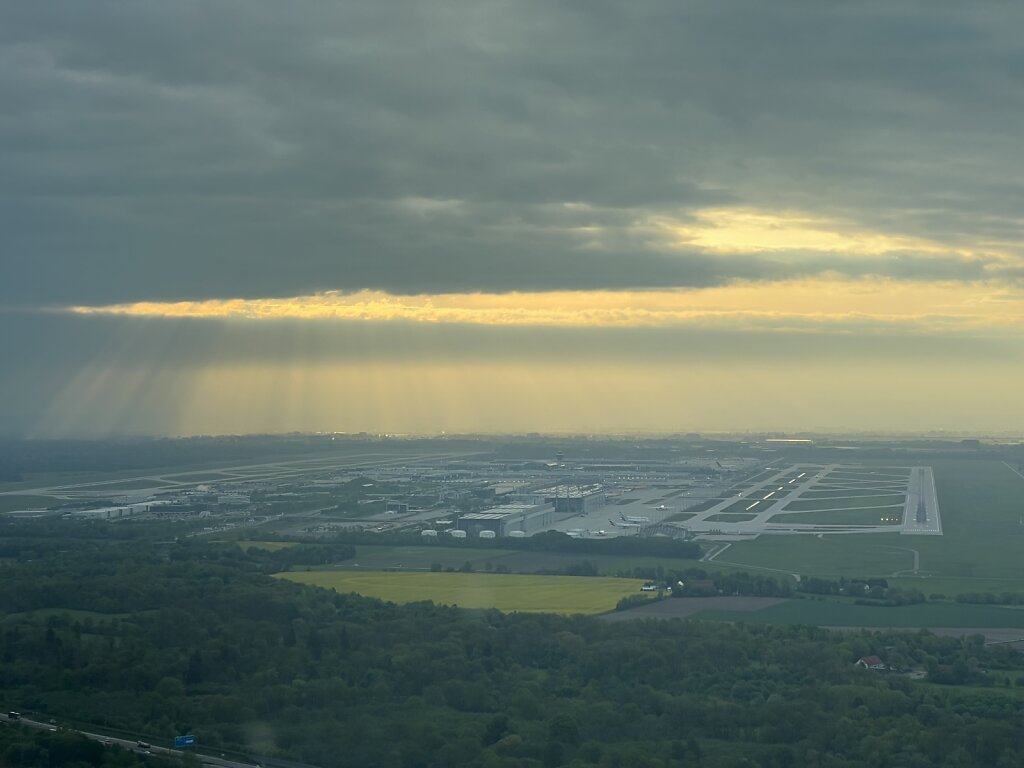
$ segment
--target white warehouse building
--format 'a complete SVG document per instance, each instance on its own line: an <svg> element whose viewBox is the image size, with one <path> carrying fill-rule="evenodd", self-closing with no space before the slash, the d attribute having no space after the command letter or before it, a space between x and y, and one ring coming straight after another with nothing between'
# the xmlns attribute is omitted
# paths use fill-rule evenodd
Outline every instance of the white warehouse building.
<svg viewBox="0 0 1024 768"><path fill-rule="evenodd" d="M545 530L554 522L554 507L548 504L513 503L482 511L463 514L457 522L457 528L472 536L480 537L485 532L490 532L494 536L502 537L509 536L514 532L528 535Z"/></svg>

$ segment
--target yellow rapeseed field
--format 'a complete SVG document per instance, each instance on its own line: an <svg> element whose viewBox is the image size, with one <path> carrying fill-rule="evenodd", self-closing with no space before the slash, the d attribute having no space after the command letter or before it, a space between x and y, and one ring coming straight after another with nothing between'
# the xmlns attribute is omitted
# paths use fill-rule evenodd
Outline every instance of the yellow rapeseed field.
<svg viewBox="0 0 1024 768"><path fill-rule="evenodd" d="M640 593L641 580L615 578L476 573L428 572L345 571L312 571L280 573L276 576L300 583L330 588L340 592L351 592L398 603L431 600L435 603L470 608L494 608L507 612L544 612L564 614L596 614L611 611L622 597Z"/></svg>

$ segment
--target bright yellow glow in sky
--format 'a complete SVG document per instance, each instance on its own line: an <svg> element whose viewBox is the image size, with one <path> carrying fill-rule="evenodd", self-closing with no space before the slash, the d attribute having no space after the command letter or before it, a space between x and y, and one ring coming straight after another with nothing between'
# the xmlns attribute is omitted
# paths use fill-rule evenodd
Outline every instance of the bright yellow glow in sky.
<svg viewBox="0 0 1024 768"><path fill-rule="evenodd" d="M832 325L849 322L901 323L937 333L960 328L1010 328L1024 324L1024 291L994 283L918 282L872 279L811 279L796 281L735 284L707 289L634 292L603 291L489 294L482 293L399 296L369 290L348 294L330 292L289 298L233 299L167 303L147 302L96 307L80 306L71 308L72 313L146 317L246 319L250 320L289 319L367 321L400 321L494 325L616 327L666 326L680 324L723 324L761 328L799 323Z"/></svg>
<svg viewBox="0 0 1024 768"><path fill-rule="evenodd" d="M108 340L111 354L122 345L147 363L131 365L132 354L98 359L70 379L37 428L40 436L88 431L101 413L122 414L124 431L180 434L304 430L420 433L470 431L521 432L746 429L1004 429L1021 380L1021 330L1024 326L1024 287L997 276L1001 268L1018 264L1011 248L1001 253L961 250L922 238L866 231L849 223L800 213L775 213L746 209L712 209L689 221L666 217L636 221L643 236L668 251L701 250L728 261L732 254L768 253L772 262L797 261L809 252L825 254L840 267L846 258L886 260L901 252L956 261L984 259L988 278L971 281L849 277L839 271L807 278L731 283L710 288L400 295L377 291L328 291L293 297L258 297L66 307L63 311L79 315L123 317L122 338ZM193 344L195 353L153 364L147 350ZM201 334L187 323L131 322L146 318L224 320L203 325ZM603 248L601 228L579 228L589 247ZM578 329L582 346L572 347L550 329ZM583 329L632 329L596 337ZM277 320L273 334L252 330ZM515 347L501 346L509 338L520 339Z"/></svg>
<svg viewBox="0 0 1024 768"><path fill-rule="evenodd" d="M837 275L761 282L738 282L712 288L635 291L579 291L398 295L366 290L349 293L327 291L304 296L231 298L178 302L141 302L102 306L74 306L71 313L146 317L382 321L520 326L616 327L727 324L734 328L820 324L827 327L840 323L899 323L941 333L952 329L1018 327L1024 320L1024 291L994 279L971 282L907 280L873 277L851 278ZM1013 264L1018 260L1008 252L971 252L919 237L873 231L849 222L796 211L781 212L747 208L717 208L698 211L690 221L660 215L636 224L647 236L671 248L696 248L712 254L769 253L782 260L809 252L834 256L839 266L844 258L882 257L899 253ZM598 248L601 233L590 227L580 227L581 233Z"/></svg>
<svg viewBox="0 0 1024 768"><path fill-rule="evenodd" d="M718 208L701 210L695 213L695 222L689 223L666 217L652 219L653 223L664 230L675 245L689 247L696 246L714 253L730 253L808 251L848 255L876 256L901 251L931 254L953 254L970 257L970 251L953 249L941 243L920 237L871 231L851 222L817 216L801 212L773 212L749 208Z"/></svg>
<svg viewBox="0 0 1024 768"><path fill-rule="evenodd" d="M612 361L594 364L410 363L406 362L315 366L216 365L193 371L162 370L148 374L135 368L93 368L82 371L37 429L39 437L87 428L96 412L131 412L126 421L140 431L154 430L179 434L235 434L248 432L319 431L358 431L403 433L476 432L568 432L726 430L861 429L1012 428L1007 409L1019 395L1019 366L1013 361L985 366L983 377L975 366L952 367L944 361L894 363L881 372L858 361L828 360L791 361L769 370L745 361L714 363L653 361L641 370Z"/></svg>

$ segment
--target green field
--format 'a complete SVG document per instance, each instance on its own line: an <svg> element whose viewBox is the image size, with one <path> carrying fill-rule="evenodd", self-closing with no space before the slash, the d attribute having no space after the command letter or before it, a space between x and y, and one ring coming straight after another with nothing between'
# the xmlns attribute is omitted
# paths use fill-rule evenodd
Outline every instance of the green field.
<svg viewBox="0 0 1024 768"><path fill-rule="evenodd" d="M866 467L846 469L838 469L831 472L827 475L826 479L835 478L852 477L857 478L864 477L885 479L906 478L910 476L910 468L902 467L888 467L878 466L873 468Z"/></svg>
<svg viewBox="0 0 1024 768"><path fill-rule="evenodd" d="M999 461L946 459L923 462L933 466L943 529L943 536L902 536L894 534L799 536L762 536L753 541L736 542L715 561L719 563L834 578L870 576L897 577L899 585L918 588L927 593L955 594L980 591L1024 593L1024 566L1020 557L1024 547L1024 526L1019 525L1024 506L1024 480ZM919 573L912 574L914 550L919 554ZM807 515L785 516L778 521L807 520ZM828 522L822 517L813 522Z"/></svg>
<svg viewBox="0 0 1024 768"><path fill-rule="evenodd" d="M705 519L710 522L743 522L751 520L756 517L756 513L727 513L723 512L709 516Z"/></svg>
<svg viewBox="0 0 1024 768"><path fill-rule="evenodd" d="M844 485L822 484L816 485L800 497L809 499L820 498L835 498L885 495L896 494L903 494L907 492L908 488L907 484L872 483L868 484Z"/></svg>
<svg viewBox="0 0 1024 768"><path fill-rule="evenodd" d="M747 566L825 577L890 575L895 572L913 569L913 554L895 548L907 545L906 539L895 532L891 534L854 534L811 536L762 536L753 541L734 542L715 562L738 566Z"/></svg>
<svg viewBox="0 0 1024 768"><path fill-rule="evenodd" d="M720 497L711 498L701 501L696 504L687 507L686 512L688 516L692 516L697 513L707 510L726 500L726 498ZM664 519L665 522L674 521L680 519L673 515Z"/></svg>
<svg viewBox="0 0 1024 768"><path fill-rule="evenodd" d="M397 573L373 571L308 571L282 573L277 576L294 582L330 588L340 592L352 592L397 603L405 603L429 600L436 603L469 608L494 608L507 612L541 612L567 614L598 614L613 610L618 601L624 597L638 594L643 581L618 578L456 573Z"/></svg>
<svg viewBox="0 0 1024 768"><path fill-rule="evenodd" d="M913 576L912 574L906 574L901 576L888 579L888 585L905 589L918 590L927 596L935 594L949 597L961 593L983 593L1000 594L1004 592L1024 593L1024 579L1015 582L1001 579L973 578L969 577L955 578L945 578L926 575Z"/></svg>
<svg viewBox="0 0 1024 768"><path fill-rule="evenodd" d="M454 546L432 546L412 547L365 545L359 544L355 559L338 564L341 570L375 570L428 571L436 564L444 568L460 569L467 563L476 571L494 571L500 567L512 573L534 573L538 571L560 572L570 565L586 562L593 564L602 575L609 576L639 568L675 570L712 565L690 560L667 558L618 555L570 554Z"/></svg>
<svg viewBox="0 0 1024 768"><path fill-rule="evenodd" d="M894 492L906 490L908 481L884 481L873 479L851 480L842 481L825 481L814 485L813 490L818 491L841 490L872 490L884 492Z"/></svg>
<svg viewBox="0 0 1024 768"><path fill-rule="evenodd" d="M878 491L869 489L848 489L846 490L810 490L804 493L800 497L801 500L826 500L859 497L869 497L878 495Z"/></svg>
<svg viewBox="0 0 1024 768"><path fill-rule="evenodd" d="M745 483L750 484L762 481L771 477L775 474L775 470L763 470L752 476L745 479Z"/></svg>
<svg viewBox="0 0 1024 768"><path fill-rule="evenodd" d="M756 515L756 511L768 505L774 498L764 501L758 498L749 497L738 501L722 509L719 514L740 514L747 513L748 508L758 500L763 502L758 504L749 512Z"/></svg>
<svg viewBox="0 0 1024 768"><path fill-rule="evenodd" d="M125 481L131 482L144 477L159 477L164 475L192 471L211 471L221 462L207 465L201 465L161 467L142 470L97 471L93 472L82 471L78 472L26 472L23 479L19 481L0 482L0 491L6 492L27 489L46 488L51 489ZM152 481L146 481L148 485L152 485Z"/></svg>
<svg viewBox="0 0 1024 768"><path fill-rule="evenodd" d="M836 498L825 500L798 500L789 502L784 509L788 511L820 511L875 507L885 507L905 503L905 495L888 495L882 496L876 495L875 496Z"/></svg>
<svg viewBox="0 0 1024 768"><path fill-rule="evenodd" d="M16 510L43 509L50 507L58 506L62 503L60 499L49 496L21 495L0 495L0 513Z"/></svg>
<svg viewBox="0 0 1024 768"><path fill-rule="evenodd" d="M98 491L103 492L110 491L147 489L164 487L170 485L162 480L150 479L136 479L134 480L117 481L106 483L63 487L62 491L74 492L75 491Z"/></svg>
<svg viewBox="0 0 1024 768"><path fill-rule="evenodd" d="M1024 610L1005 607L944 603L926 603L897 607L881 607L855 604L851 601L802 599L788 601L756 611L741 612L737 611L707 610L692 615L696 618L718 620L781 624L803 624L821 626L867 627L872 628L890 627L907 628L930 627L967 628L1024 628Z"/></svg>
<svg viewBox="0 0 1024 768"><path fill-rule="evenodd" d="M904 506L897 506L860 509L839 509L826 511L791 513L781 513L770 518L769 522L776 523L801 523L855 525L900 525L902 521Z"/></svg>
<svg viewBox="0 0 1024 768"><path fill-rule="evenodd" d="M238 458L156 466L143 469L80 471L24 472L23 479L16 481L0 481L0 492L43 489L125 480L135 480L145 477L175 476L169 479L176 480L178 475L189 473L213 474L223 469L233 474L249 474L262 475L276 467L291 469L335 466L340 458L349 459L353 453L365 458L365 448L357 445L344 447L339 445L331 458L324 458L323 453L313 452L309 454L262 452L255 458ZM390 456L382 452L381 456Z"/></svg>

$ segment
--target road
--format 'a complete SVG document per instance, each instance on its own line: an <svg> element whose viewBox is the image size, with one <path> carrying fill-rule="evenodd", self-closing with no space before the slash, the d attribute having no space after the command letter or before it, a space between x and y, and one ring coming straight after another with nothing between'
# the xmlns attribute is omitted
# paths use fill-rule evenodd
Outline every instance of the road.
<svg viewBox="0 0 1024 768"><path fill-rule="evenodd" d="M792 577L798 584L801 580L800 574L780 569L722 561L716 561L720 564L727 565L732 565L744 568L786 574ZM700 562L707 562L714 561L733 544L726 543L711 551L705 554L700 560Z"/></svg>
<svg viewBox="0 0 1024 768"><path fill-rule="evenodd" d="M1024 479L1024 474L1023 474L1011 465L1009 462L1003 461L1002 463L1009 469L1014 473Z"/></svg>
<svg viewBox="0 0 1024 768"><path fill-rule="evenodd" d="M142 742L113 737L60 726L61 730L78 734L108 745L118 745L137 754L156 754L164 756L181 757L185 755L184 751L154 745L140 746ZM256 763L241 762L196 752L195 754L203 765L217 766L219 768L255 768ZM0 722L9 725L19 725L38 730L58 731L58 725L54 723L37 721L23 716L17 720L11 720L2 714Z"/></svg>
<svg viewBox="0 0 1024 768"><path fill-rule="evenodd" d="M920 568L920 555L919 551L911 548L892 546L884 546L883 549L898 551L904 551L912 553L913 557L913 562L912 575L918 575ZM890 574L894 577L898 577L907 574L908 572L904 570Z"/></svg>
<svg viewBox="0 0 1024 768"><path fill-rule="evenodd" d="M720 545L716 548L707 552L700 559L701 562L705 562L712 561L732 545L730 543L725 543L724 545Z"/></svg>

